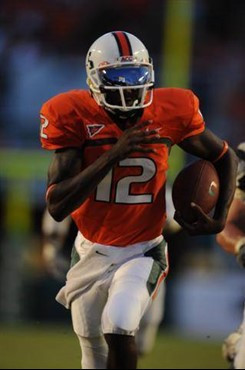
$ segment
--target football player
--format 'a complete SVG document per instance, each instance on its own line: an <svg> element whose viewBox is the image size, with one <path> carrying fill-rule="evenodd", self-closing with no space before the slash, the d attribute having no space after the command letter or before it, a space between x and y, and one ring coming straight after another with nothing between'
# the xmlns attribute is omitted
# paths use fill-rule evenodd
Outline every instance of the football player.
<svg viewBox="0 0 245 370"><path fill-rule="evenodd" d="M54 156L48 172L47 205L50 213L55 220L61 221L70 214L75 222L79 231L76 239L71 268L68 273L66 283L57 296L57 300L71 311L74 330L79 339L82 351L82 368L137 368L137 349L134 337L143 314L156 296L159 285L166 278L168 269L167 246L161 234L166 220L165 205L165 186L169 152L175 143L190 154L213 162L220 176L221 189L214 216L206 215L199 206L192 204L198 220L193 224L187 223L179 213L174 217L191 235L217 233L223 229L235 189L235 177L237 166L236 156L226 143L206 128L199 107L199 101L192 91L179 88L164 88L154 89L154 72L153 63L144 44L134 35L119 30L103 35L94 42L87 53L86 62L87 82L90 90L75 90L60 94L47 101L41 109L41 140L43 149L54 150Z"/></svg>
<svg viewBox="0 0 245 370"><path fill-rule="evenodd" d="M226 225L224 229L216 238L217 242L227 251L235 255L239 264L243 268L245 268L245 141L238 146L237 154L239 158L239 162L237 180L237 187L234 198L228 216ZM223 348L223 353L225 358L232 363L235 369L245 369L245 310L244 312L243 322L237 331L229 335L227 339L224 341Z"/></svg>
<svg viewBox="0 0 245 370"><path fill-rule="evenodd" d="M57 281L64 281L69 268L70 261L67 258L66 243L66 239L73 235L72 219L69 217L65 218L62 222L56 222L50 215L46 209L43 215L42 226L42 237L43 241L42 246L42 256L45 268L50 275ZM164 315L165 285L164 283L159 286L158 294L156 298L145 312L141 320L139 329L136 335L137 350L140 355L145 355L151 352L153 348L159 327Z"/></svg>
<svg viewBox="0 0 245 370"><path fill-rule="evenodd" d="M47 209L45 209L42 220L42 254L45 267L49 274L58 281L64 281L67 272L69 268L69 262L68 257L70 249L69 246L73 244L75 237L75 228L73 223L71 217L67 217L61 222L56 222L50 215ZM154 346L159 327L164 317L165 295L165 285L164 283L159 286L158 294L156 298L145 312L141 320L139 329L136 335L136 340L138 353L142 356L150 353ZM176 233L181 229L178 223L173 219L174 213L174 208L171 195L171 187L167 184L166 191L166 200L167 218L163 234L171 235Z"/></svg>

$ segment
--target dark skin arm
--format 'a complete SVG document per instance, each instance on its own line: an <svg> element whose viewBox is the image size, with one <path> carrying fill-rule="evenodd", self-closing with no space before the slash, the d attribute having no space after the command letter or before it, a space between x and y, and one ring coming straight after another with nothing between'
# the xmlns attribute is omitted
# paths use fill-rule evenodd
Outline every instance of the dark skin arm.
<svg viewBox="0 0 245 370"><path fill-rule="evenodd" d="M48 186L55 184L48 194L47 203L48 209L52 217L57 221L61 221L80 206L96 188L101 181L114 166L117 162L128 157L129 153L136 152L147 153L154 152L154 148L147 148L142 146L142 144L148 144L154 137L159 138L159 134L155 130L147 131L147 127L151 122L143 122L142 124L134 126L124 131L116 144L110 150L106 152L87 168L82 171L82 163L81 150L74 148L63 149L56 151L48 173Z"/></svg>
<svg viewBox="0 0 245 370"><path fill-rule="evenodd" d="M205 214L199 206L193 203L192 205L193 209L197 216L197 221L192 224L187 223L181 216L180 212L176 212L175 216L175 220L192 235L209 234L215 234L223 230L231 203L233 198L236 186L236 175L238 162L234 151L230 148L221 159L214 163L213 163L218 173L220 181L220 193L213 218L212 218ZM212 162L217 158L222 151L223 147L223 141L213 134L210 130L206 129L203 133L186 139L178 145L185 151L193 155Z"/></svg>

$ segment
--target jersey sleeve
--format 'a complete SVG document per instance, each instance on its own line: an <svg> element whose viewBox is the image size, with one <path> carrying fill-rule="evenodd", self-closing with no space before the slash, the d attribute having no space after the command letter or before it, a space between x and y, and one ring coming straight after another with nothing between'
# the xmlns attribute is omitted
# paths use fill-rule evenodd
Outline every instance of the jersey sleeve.
<svg viewBox="0 0 245 370"><path fill-rule="evenodd" d="M67 147L82 147L84 142L85 136L83 132L83 126L81 122L76 116L68 97L66 97L64 93L51 99L44 104L41 109L40 114L41 125L40 132L40 136L41 144L44 149L53 150L59 149Z"/></svg>
<svg viewBox="0 0 245 370"><path fill-rule="evenodd" d="M190 101L191 119L189 123L186 127L181 138L181 142L182 141L187 138L202 133L205 129L205 123L201 112L200 111L199 104L199 100L195 94L191 91L189 91L190 95Z"/></svg>

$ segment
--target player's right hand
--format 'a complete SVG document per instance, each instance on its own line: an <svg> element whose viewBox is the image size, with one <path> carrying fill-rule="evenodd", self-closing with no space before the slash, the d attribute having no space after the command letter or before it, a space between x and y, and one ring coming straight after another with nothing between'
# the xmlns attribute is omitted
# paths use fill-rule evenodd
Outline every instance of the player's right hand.
<svg viewBox="0 0 245 370"><path fill-rule="evenodd" d="M174 218L179 224L181 226L192 236L203 235L215 234L219 233L224 229L225 225L225 221L222 219L215 219L211 217L204 212L200 206L192 202L191 205L194 214L196 219L193 223L189 222L188 222L184 219L179 211L175 211Z"/></svg>
<svg viewBox="0 0 245 370"><path fill-rule="evenodd" d="M142 123L129 128L125 130L121 136L118 141L111 150L115 159L119 160L127 158L129 154L133 152L149 153L153 153L156 151L151 147L144 147L144 144L150 144L154 139L158 139L161 137L156 130L150 130L146 128L151 124L151 121L146 121Z"/></svg>
<svg viewBox="0 0 245 370"><path fill-rule="evenodd" d="M245 268L245 245L243 245L239 250L239 252L237 256L237 260L241 267Z"/></svg>

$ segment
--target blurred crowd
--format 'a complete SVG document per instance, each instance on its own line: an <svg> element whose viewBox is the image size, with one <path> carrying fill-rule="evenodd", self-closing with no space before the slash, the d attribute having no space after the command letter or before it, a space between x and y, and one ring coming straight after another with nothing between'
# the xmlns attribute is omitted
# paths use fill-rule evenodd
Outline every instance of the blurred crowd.
<svg viewBox="0 0 245 370"><path fill-rule="evenodd" d="M38 147L38 112L43 102L53 95L68 89L85 87L84 64L85 55L92 42L102 33L118 29L126 29L142 37L146 43L151 46L151 52L156 54L159 49L162 15L164 2L158 0L153 2L146 0L118 0L116 3L110 0L105 1L73 0L43 0L35 2L28 0L15 0L10 2L3 0L0 6L0 89L1 93L0 142L1 146L21 146L25 145ZM157 39L145 26L146 19L149 24L154 24L158 35Z"/></svg>
<svg viewBox="0 0 245 370"><path fill-rule="evenodd" d="M35 2L28 0L15 0L11 1L3 0L1 7L1 22L3 33L7 38L8 47L17 47L24 43L35 44L38 49L45 54L52 53L57 53L61 55L74 54L80 55L86 52L92 41L97 38L99 30L106 32L115 29L125 28L125 25L130 28L132 33L138 33L145 24L144 19L146 15L150 23L156 22L158 17L161 21L161 15L157 9L161 11L165 2L157 0L153 3L148 0L118 0L116 4L111 0L103 2L97 0L93 1L85 0L42 0ZM154 48L154 41L146 29L142 32L149 38L145 41L151 42Z"/></svg>

